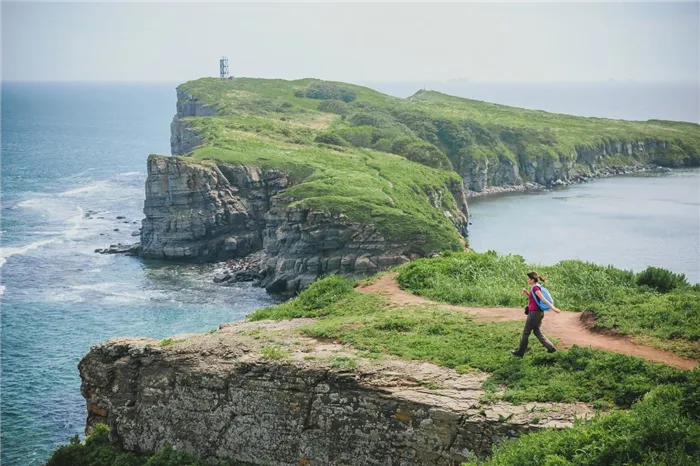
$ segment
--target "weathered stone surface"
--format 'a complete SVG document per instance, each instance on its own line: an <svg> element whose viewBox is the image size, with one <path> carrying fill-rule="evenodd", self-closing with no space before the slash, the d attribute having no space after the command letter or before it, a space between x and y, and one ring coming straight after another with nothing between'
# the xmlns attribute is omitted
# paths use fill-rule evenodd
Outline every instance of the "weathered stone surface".
<svg viewBox="0 0 700 466"><path fill-rule="evenodd" d="M278 186L286 186L286 180L281 172L272 170L264 173L257 169L230 165L200 164L190 162L185 159L159 156L150 156L148 160L148 172L144 210L146 217L143 221L141 233L142 255L149 258L184 259L207 261L243 257L262 248L263 215L268 209L269 196L275 195ZM222 170L238 182L235 186L230 183Z"/></svg>
<svg viewBox="0 0 700 466"><path fill-rule="evenodd" d="M176 343L162 347L153 339L114 339L92 348L80 363L81 389L88 406L88 427L96 422L107 422L126 449L143 452L155 450L167 443L205 459L226 459L259 465L298 465L301 460L320 465L452 465L474 456L486 456L495 442L546 426L563 427L571 424L575 416L590 416L591 410L583 404L532 403L524 406L482 403L484 374L462 374L427 363L389 359L380 361L363 359L350 348L301 336L294 328L311 322L308 318L284 322L248 322L223 326L215 334L173 337ZM263 346L279 347L282 359L265 360ZM353 361L352 366L344 366L338 361Z"/></svg>
<svg viewBox="0 0 700 466"><path fill-rule="evenodd" d="M641 141L610 141L594 147L576 147L572 153L554 158L545 154L536 158L520 156L517 163L503 156L497 160L491 159L474 158L467 154L461 156L452 162L462 177L466 187L472 192L498 192L498 188L516 191L525 190L530 182L540 187L549 187L580 182L590 178L614 175L643 168L656 156L669 149L668 141L643 140ZM631 164L622 166L611 166L608 160L612 156L622 156L631 157Z"/></svg>
<svg viewBox="0 0 700 466"><path fill-rule="evenodd" d="M184 155L192 151L201 144L200 136L189 125L186 119L188 117L212 116L216 114L216 109L205 105L182 90L183 89L177 88L177 112L171 124L171 153L174 155Z"/></svg>
<svg viewBox="0 0 700 466"><path fill-rule="evenodd" d="M283 171L211 161L205 164L193 163L182 157L150 156L149 160L143 223L141 233L141 256L150 258L204 261L215 261L243 257L262 250L267 258L260 260L260 271L240 275L240 280L261 277L261 282L269 291L292 294L309 285L321 275L338 273L348 276L364 276L405 261L409 252L426 240L419 237L398 241L383 237L374 225L352 223L345 215L288 206L292 200L284 198L284 191L293 183ZM174 155L187 155L203 142L187 118L216 115L217 109L204 104L178 87L177 113L171 125L171 150ZM425 192L432 205L451 220L462 236L466 238L468 221L467 190L457 181L443 190Z"/></svg>
<svg viewBox="0 0 700 466"><path fill-rule="evenodd" d="M260 271L239 277L243 280L262 275L262 285L272 292L292 294L309 285L322 274L339 273L348 276L365 276L408 260L406 252L424 240L417 238L400 242L385 238L374 225L350 222L345 215L288 206L290 202L282 196L291 182L283 171L223 163L195 163L183 158L151 156L148 161L148 174L144 207L145 218L141 230L141 255L149 258L213 261L244 257L261 250L267 258L260 261ZM460 210L455 212L453 201L445 191L426 192L434 207L446 213L461 233L466 236L467 214L466 192L459 182L448 187Z"/></svg>

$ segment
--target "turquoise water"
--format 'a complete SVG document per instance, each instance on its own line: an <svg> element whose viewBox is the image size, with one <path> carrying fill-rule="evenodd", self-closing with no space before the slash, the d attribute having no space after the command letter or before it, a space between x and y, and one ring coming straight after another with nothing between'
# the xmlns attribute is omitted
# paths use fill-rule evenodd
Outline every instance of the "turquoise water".
<svg viewBox="0 0 700 466"><path fill-rule="evenodd" d="M40 465L56 446L84 429L85 411L76 364L91 346L113 336L145 336L161 338L178 333L208 331L222 322L241 319L253 309L273 303L272 298L252 286L220 287L202 277L209 267L145 262L134 257L96 255L93 250L120 242L132 242L141 220L148 153L169 153L169 124L175 111L175 84L2 84L2 209L0 273L1 298L0 371L1 463L9 465ZM523 254L531 260L549 264L571 256L640 270L649 263L682 271L698 282L698 248L700 171L687 171L652 178L630 177L602 180L556 192L522 196L508 196L472 202L471 245L478 250L492 249ZM529 227L531 211L543 212L536 229ZM90 219L85 216L90 210L98 212Z"/></svg>
<svg viewBox="0 0 700 466"><path fill-rule="evenodd" d="M685 274L692 283L700 282L700 170L693 169L651 174L647 173L599 180L558 190L523 195L519 194L470 200L471 223L470 232L470 245L477 251L495 250L504 253L520 254L533 263L549 265L564 259L573 258L640 271L650 265L667 268Z"/></svg>
<svg viewBox="0 0 700 466"><path fill-rule="evenodd" d="M208 331L222 322L239 320L252 310L274 302L263 290L245 285L234 287L219 287L203 277L204 266L182 266L142 261L134 257L97 255L92 251L119 242L133 242L132 232L140 228L148 153L169 153L169 123L175 111L175 85L87 85L67 84L17 85L2 86L2 250L0 281L3 288L1 324L1 464L6 465L41 465L53 448L84 429L85 403L81 395L77 364L90 346L113 336L145 336L160 338L178 333ZM89 210L98 211L91 220L84 216Z"/></svg>

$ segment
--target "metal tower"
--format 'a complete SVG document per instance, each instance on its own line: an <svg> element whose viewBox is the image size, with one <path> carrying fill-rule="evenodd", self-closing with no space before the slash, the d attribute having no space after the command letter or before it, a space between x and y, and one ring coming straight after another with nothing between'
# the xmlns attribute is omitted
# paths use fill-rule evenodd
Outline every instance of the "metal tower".
<svg viewBox="0 0 700 466"><path fill-rule="evenodd" d="M224 56L220 60L220 78L223 79L227 79L229 76L229 69L228 58Z"/></svg>

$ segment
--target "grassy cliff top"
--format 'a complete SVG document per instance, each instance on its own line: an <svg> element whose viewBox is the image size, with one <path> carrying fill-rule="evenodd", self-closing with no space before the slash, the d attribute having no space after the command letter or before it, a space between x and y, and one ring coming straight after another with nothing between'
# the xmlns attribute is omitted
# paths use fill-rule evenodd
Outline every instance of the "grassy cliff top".
<svg viewBox="0 0 700 466"><path fill-rule="evenodd" d="M566 116L463 99L429 91L421 91L406 99L392 97L368 88L349 84L308 79L294 81L242 78L227 79L203 78L178 87L178 109L185 124L197 131L201 145L191 154L195 160L214 160L283 169L292 175L295 184L283 194L293 205L344 214L352 221L375 224L386 237L411 242L418 253L460 248L460 238L451 219L459 215L457 203L452 195L473 160L488 159L495 165L506 159L513 161L531 160L535 165L541 157L560 159L576 157L575 150L615 145L635 146L637 141L653 141L668 148L634 155L641 161L673 166L700 164L700 125L661 121L635 122ZM212 116L191 117L191 103L216 110Z"/></svg>
<svg viewBox="0 0 700 466"><path fill-rule="evenodd" d="M585 465L614 464L675 465L696 464L700 448L700 369L682 371L625 355L575 346L549 354L531 337L530 352L522 359L512 357L508 352L518 344L522 322L505 321L481 322L461 311L422 304L398 306L379 295L358 292L349 280L334 276L315 282L297 297L278 306L260 309L247 317L249 321L315 318L315 322L298 327L302 334L354 346L368 358L396 357L434 363L461 372L482 371L490 374L482 386L487 392L482 401L521 403L536 401L583 402L612 413L577 423L570 429L548 429L500 444L488 462L474 461L471 465ZM697 357L697 286L690 287L677 275L641 273L635 277L631 272L570 260L542 270L550 274L555 297L574 310L585 308L595 284L611 289L594 296L599 305L595 310L602 319L618 319L620 333L653 337L658 344L663 338L682 342L680 346L669 345L669 349ZM448 253L441 257L416 261L399 267L399 281L408 289L453 302L492 306L524 302L519 290L526 269L523 259L515 256L500 257L494 254ZM650 307L625 309L624 304L641 297ZM474 283L474 275L486 277ZM662 287L663 293L652 286Z"/></svg>
<svg viewBox="0 0 700 466"><path fill-rule="evenodd" d="M242 78L227 80L205 78L183 84L179 89L189 96L208 106L216 108L218 116L244 120L251 126L261 125L273 132L297 130L305 136L295 135L294 142L319 142L341 146L364 147L397 154L432 167L459 169L459 159L466 154L473 158L504 157L513 160L543 157L570 157L574 150L626 142L648 141L665 142L669 149L644 161L671 166L700 164L700 124L653 120L644 122L580 117L512 107L456 97L433 91L420 91L406 99L392 97L362 86L310 79L292 81Z"/></svg>

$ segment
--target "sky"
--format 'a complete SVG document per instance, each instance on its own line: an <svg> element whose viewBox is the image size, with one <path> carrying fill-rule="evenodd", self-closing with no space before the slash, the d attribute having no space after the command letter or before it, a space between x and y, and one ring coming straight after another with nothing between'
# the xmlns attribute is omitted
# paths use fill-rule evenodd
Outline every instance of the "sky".
<svg viewBox="0 0 700 466"><path fill-rule="evenodd" d="M450 3L439 4L397 3L72 3L2 2L2 79L8 81L181 81L218 75L218 59L223 55L229 56L231 75L291 79L307 77L355 82L438 81L461 79L484 82L621 81L700 81L700 8L698 3Z"/></svg>

